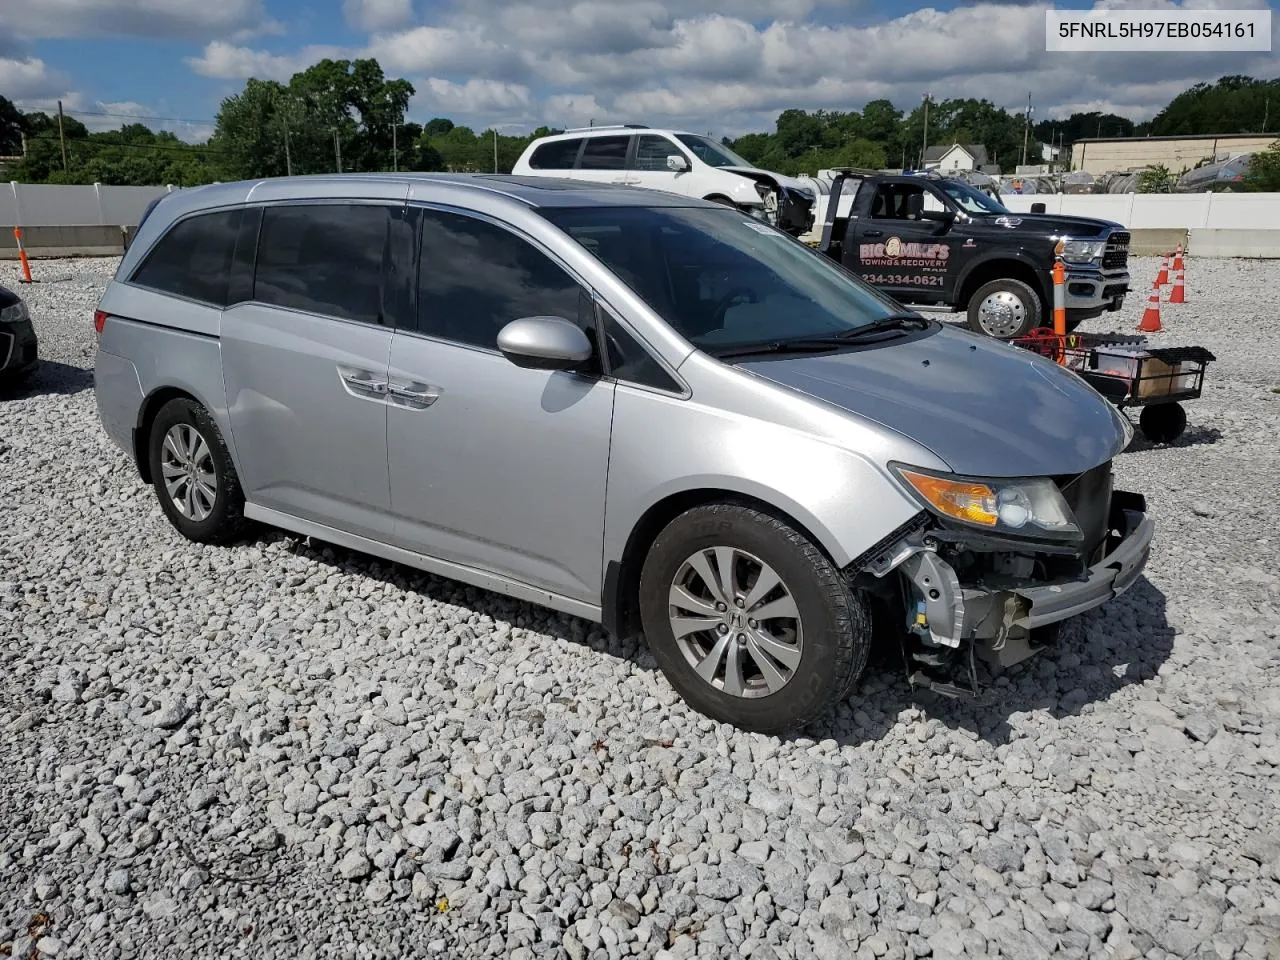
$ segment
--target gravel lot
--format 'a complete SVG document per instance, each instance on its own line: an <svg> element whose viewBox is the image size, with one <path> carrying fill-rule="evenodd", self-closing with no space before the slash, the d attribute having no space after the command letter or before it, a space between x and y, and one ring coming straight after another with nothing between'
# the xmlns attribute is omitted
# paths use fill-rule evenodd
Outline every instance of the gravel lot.
<svg viewBox="0 0 1280 960"><path fill-rule="evenodd" d="M22 290L33 308L46 367L25 390L0 400L0 941L0 956L167 957L819 957L1280 957L1280 549L1280 355L1275 266L1252 261L1188 261L1188 305L1164 307L1165 343L1204 344L1219 355L1180 442L1155 449L1140 440L1117 461L1118 485L1145 492L1159 528L1148 576L1130 594L1065 629L1062 649L1014 669L977 705L911 693L892 659L872 665L853 699L807 740L748 735L703 719L680 704L644 650L621 646L587 623L366 558L269 533L236 549L202 548L182 540L95 419L91 313L115 260L37 261L42 284ZM1157 262L1145 257L1133 265L1141 293L1088 329L1133 329Z"/></svg>

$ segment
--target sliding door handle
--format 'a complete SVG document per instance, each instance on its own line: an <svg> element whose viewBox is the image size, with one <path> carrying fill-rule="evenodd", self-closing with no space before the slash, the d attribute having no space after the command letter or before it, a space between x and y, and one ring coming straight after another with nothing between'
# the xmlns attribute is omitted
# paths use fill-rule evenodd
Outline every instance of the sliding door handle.
<svg viewBox="0 0 1280 960"><path fill-rule="evenodd" d="M379 379L376 375L366 370L339 366L338 371L345 388L351 394L364 398L380 398L387 393L387 381Z"/></svg>

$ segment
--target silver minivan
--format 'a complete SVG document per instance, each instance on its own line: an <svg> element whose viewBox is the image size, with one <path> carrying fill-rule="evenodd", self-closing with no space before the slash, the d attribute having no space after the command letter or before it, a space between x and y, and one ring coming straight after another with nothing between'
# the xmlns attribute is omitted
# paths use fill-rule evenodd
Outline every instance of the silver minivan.
<svg viewBox="0 0 1280 960"><path fill-rule="evenodd" d="M193 542L229 544L264 523L596 621L620 636L641 633L672 686L699 712L750 730L779 733L802 726L850 696L876 637L901 646L910 680L956 696L1048 643L1058 622L1103 604L1134 584L1147 560L1153 530L1142 495L1112 489L1112 461L1133 436L1126 419L1076 375L1035 354L911 313L784 232L722 205L637 188L493 175L305 176L173 191L146 216L95 312L97 409L107 433L132 456L172 524Z"/></svg>

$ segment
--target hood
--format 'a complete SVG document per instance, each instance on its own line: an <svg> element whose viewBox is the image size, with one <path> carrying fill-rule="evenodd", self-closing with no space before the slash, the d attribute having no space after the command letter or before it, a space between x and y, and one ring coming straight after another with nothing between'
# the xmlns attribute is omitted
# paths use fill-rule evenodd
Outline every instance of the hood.
<svg viewBox="0 0 1280 960"><path fill-rule="evenodd" d="M940 331L909 341L890 341L882 347L821 355L790 356L741 363L740 368L885 426L923 445L960 474L987 477L1074 475L1113 458L1127 444L1120 414L1088 384L1056 364L1030 351L966 331L945 327Z"/></svg>
<svg viewBox="0 0 1280 960"><path fill-rule="evenodd" d="M780 186L797 190L813 198L814 192L813 187L798 179L774 172L756 168L736 166L724 166L717 169L739 174L754 180L767 180L775 182Z"/></svg>
<svg viewBox="0 0 1280 960"><path fill-rule="evenodd" d="M992 226L1034 233L1038 236L1069 235L1074 238L1086 239L1099 237L1112 231L1128 229L1120 223L1103 219L1065 215L1010 212L1004 215L988 214L982 216L979 221ZM999 222L1006 217L1010 219L1008 224Z"/></svg>

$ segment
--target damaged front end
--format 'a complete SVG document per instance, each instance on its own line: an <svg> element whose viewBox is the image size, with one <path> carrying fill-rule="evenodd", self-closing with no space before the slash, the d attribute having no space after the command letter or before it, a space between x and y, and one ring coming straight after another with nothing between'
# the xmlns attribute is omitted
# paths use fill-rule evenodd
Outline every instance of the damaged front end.
<svg viewBox="0 0 1280 960"><path fill-rule="evenodd" d="M1128 590L1140 575L1149 557L1153 528L1142 495L1113 490L1110 461L1077 476L1005 481L954 479L907 468L901 471L922 494L922 511L854 562L846 571L853 586L880 600L880 609L891 611L902 640L910 682L952 697L979 695L978 660L996 673L1039 652L1059 622L1098 606Z"/></svg>

